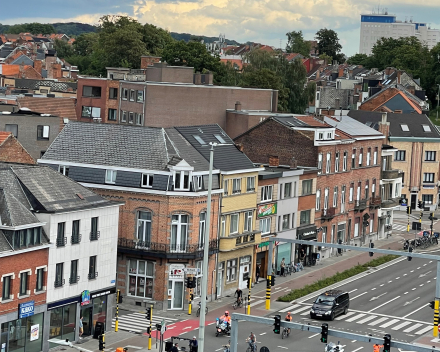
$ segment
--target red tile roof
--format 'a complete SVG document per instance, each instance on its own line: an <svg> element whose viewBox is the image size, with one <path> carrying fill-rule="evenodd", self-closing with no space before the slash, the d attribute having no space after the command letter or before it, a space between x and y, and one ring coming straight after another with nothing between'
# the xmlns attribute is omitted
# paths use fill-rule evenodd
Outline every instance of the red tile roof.
<svg viewBox="0 0 440 352"><path fill-rule="evenodd" d="M0 145L2 145L11 135L12 137L12 133L10 132L0 131Z"/></svg>

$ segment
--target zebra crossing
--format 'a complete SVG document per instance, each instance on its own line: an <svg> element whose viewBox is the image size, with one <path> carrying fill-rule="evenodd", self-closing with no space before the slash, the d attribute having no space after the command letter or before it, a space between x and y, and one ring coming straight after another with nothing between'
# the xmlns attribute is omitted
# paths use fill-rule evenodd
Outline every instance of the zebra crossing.
<svg viewBox="0 0 440 352"><path fill-rule="evenodd" d="M393 223L392 228L393 232L396 231L403 232L407 232L407 225Z"/></svg>
<svg viewBox="0 0 440 352"><path fill-rule="evenodd" d="M131 313L125 315L119 316L118 321L118 329L126 331L132 331L130 332L140 333L147 330L147 326L148 328L150 323L146 318L146 313ZM152 327L153 332L155 329L155 325L164 321L166 322L167 326L172 324L177 321L177 319L171 318L167 318L153 315L152 322ZM115 317L112 320L112 329L115 325Z"/></svg>
<svg viewBox="0 0 440 352"><path fill-rule="evenodd" d="M402 331L405 333L409 333L420 336L432 330L432 323L417 322L413 320L407 320L396 317L385 317L365 312L350 311L345 315L341 315L335 318L336 321L344 321L350 323L362 324L363 326L367 326L381 328L387 328L396 331ZM309 316L310 309L311 305L295 304L279 311L281 314L290 311L291 315Z"/></svg>

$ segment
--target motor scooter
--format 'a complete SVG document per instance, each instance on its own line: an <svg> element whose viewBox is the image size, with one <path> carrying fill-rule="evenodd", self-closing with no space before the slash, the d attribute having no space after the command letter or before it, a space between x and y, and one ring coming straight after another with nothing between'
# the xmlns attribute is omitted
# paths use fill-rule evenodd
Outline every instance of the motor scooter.
<svg viewBox="0 0 440 352"><path fill-rule="evenodd" d="M216 318L216 337L217 337L221 334L229 334L230 330L230 325L225 321L219 318Z"/></svg>
<svg viewBox="0 0 440 352"><path fill-rule="evenodd" d="M339 344L339 340L337 346L335 343L331 342L328 343L325 347L325 348L324 352L344 352L344 350L343 346Z"/></svg>

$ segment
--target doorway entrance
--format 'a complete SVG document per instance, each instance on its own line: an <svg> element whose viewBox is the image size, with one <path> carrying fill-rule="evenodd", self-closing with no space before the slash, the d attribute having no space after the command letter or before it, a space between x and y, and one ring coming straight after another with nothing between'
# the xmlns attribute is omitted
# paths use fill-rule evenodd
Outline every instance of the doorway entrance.
<svg viewBox="0 0 440 352"><path fill-rule="evenodd" d="M417 194L411 194L411 209L416 209L417 198Z"/></svg>
<svg viewBox="0 0 440 352"><path fill-rule="evenodd" d="M174 310L182 310L183 308L184 296L184 281L182 280L169 280L168 291L168 296L170 297L169 302L169 309Z"/></svg>
<svg viewBox="0 0 440 352"><path fill-rule="evenodd" d="M93 316L92 312L93 308L92 306L81 307L81 311L80 318L82 315L83 319L83 336L89 336L93 334L92 327L93 325L92 320Z"/></svg>

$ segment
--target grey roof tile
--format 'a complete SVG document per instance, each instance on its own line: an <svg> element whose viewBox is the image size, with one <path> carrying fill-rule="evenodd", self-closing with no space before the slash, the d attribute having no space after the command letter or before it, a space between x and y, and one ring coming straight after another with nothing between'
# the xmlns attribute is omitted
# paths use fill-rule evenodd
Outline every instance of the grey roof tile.
<svg viewBox="0 0 440 352"><path fill-rule="evenodd" d="M328 117L324 117L324 121L330 125L353 137L360 136L381 136L382 134L376 130L354 119L349 116L339 116L337 121L333 118Z"/></svg>

